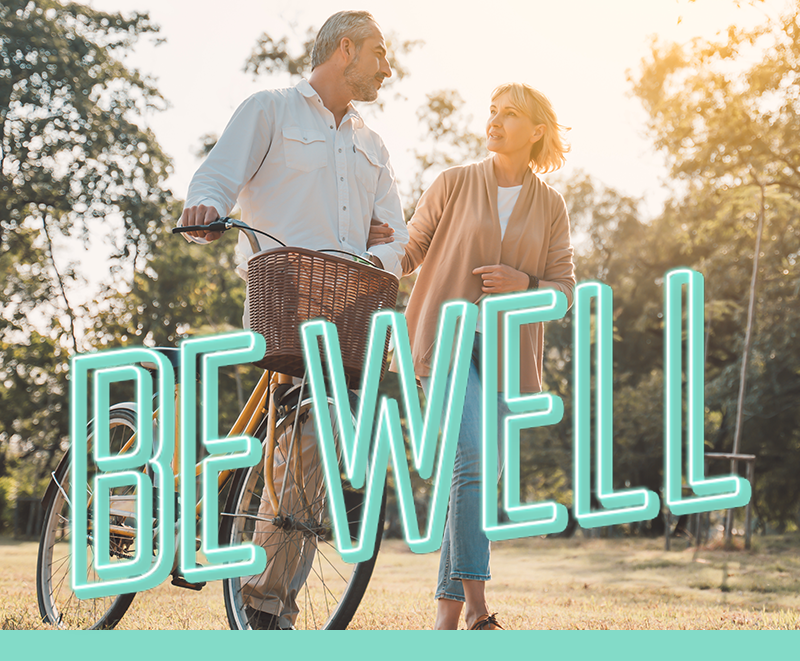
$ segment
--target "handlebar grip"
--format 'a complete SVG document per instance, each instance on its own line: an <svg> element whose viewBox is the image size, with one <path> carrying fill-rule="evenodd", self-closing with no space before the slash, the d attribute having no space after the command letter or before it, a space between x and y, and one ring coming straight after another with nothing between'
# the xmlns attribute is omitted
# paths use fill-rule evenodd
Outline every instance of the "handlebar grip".
<svg viewBox="0 0 800 661"><path fill-rule="evenodd" d="M181 226L175 227L171 230L173 234L184 233L194 231L205 231L209 232L214 231L224 232L229 228L227 224L224 220L218 219L206 225L201 225Z"/></svg>

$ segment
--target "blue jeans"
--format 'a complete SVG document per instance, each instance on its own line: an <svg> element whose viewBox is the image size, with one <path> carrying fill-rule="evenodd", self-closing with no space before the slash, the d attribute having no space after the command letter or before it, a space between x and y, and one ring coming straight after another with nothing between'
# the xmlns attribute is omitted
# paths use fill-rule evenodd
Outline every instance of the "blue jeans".
<svg viewBox="0 0 800 661"><path fill-rule="evenodd" d="M471 363L455 459L448 511L441 550L438 581L435 598L465 602L462 579L485 581L490 580L490 543L483 530L481 516L482 392L476 352ZM501 392L498 396L498 428L496 433L498 452L498 472L502 470L501 433L504 418L509 412ZM422 387L427 396L430 384L430 377L421 377ZM476 344L480 342L480 336L476 335Z"/></svg>

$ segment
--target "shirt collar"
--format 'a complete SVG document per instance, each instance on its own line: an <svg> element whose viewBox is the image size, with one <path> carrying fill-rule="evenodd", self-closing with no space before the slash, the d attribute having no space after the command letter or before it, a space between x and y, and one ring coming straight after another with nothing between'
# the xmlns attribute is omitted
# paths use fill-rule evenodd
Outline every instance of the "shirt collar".
<svg viewBox="0 0 800 661"><path fill-rule="evenodd" d="M364 125L364 120L352 104L348 104L348 109L342 121L346 121L347 119L351 119L354 129L362 128Z"/></svg>
<svg viewBox="0 0 800 661"><path fill-rule="evenodd" d="M347 110L341 122L347 121L348 119L352 120L354 130L355 129L362 128L365 124L362 117L351 103L348 106ZM311 99L315 98L320 99L318 94L306 79L302 79L296 84L296 88L304 97Z"/></svg>
<svg viewBox="0 0 800 661"><path fill-rule="evenodd" d="M312 98L319 95L317 93L307 80L303 78L297 83L296 88L303 95L308 98Z"/></svg>

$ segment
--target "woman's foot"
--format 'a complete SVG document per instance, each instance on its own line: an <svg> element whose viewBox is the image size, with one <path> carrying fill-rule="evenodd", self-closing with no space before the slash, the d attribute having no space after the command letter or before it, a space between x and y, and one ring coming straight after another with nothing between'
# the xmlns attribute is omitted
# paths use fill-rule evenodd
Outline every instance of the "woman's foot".
<svg viewBox="0 0 800 661"><path fill-rule="evenodd" d="M469 628L469 630L505 630L506 628L499 621L496 617L497 613L485 614L477 618L473 624Z"/></svg>

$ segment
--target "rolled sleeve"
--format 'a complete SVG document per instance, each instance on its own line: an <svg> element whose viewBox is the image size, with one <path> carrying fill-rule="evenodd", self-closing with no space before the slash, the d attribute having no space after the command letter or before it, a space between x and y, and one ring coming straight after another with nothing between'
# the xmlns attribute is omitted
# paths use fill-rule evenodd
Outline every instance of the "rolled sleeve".
<svg viewBox="0 0 800 661"><path fill-rule="evenodd" d="M437 177L429 188L421 195L413 216L409 222L408 227L409 239L402 260L402 269L404 274L411 273L421 264L425 257L442 216L445 202L447 196L445 174L443 173Z"/></svg>
<svg viewBox="0 0 800 661"><path fill-rule="evenodd" d="M572 306L575 281L573 251L571 240L569 221L566 205L559 195L560 206L551 225L551 233L546 265L543 279L555 283L566 296L568 301L568 305Z"/></svg>
<svg viewBox="0 0 800 661"><path fill-rule="evenodd" d="M388 157L384 149L384 155L387 159L385 165L381 167L373 211L372 218L381 223L387 223L394 231L393 242L374 246L369 250L380 259L385 269L400 277L402 273L401 261L404 255L405 246L409 240L408 230L404 221L403 212L397 185Z"/></svg>

